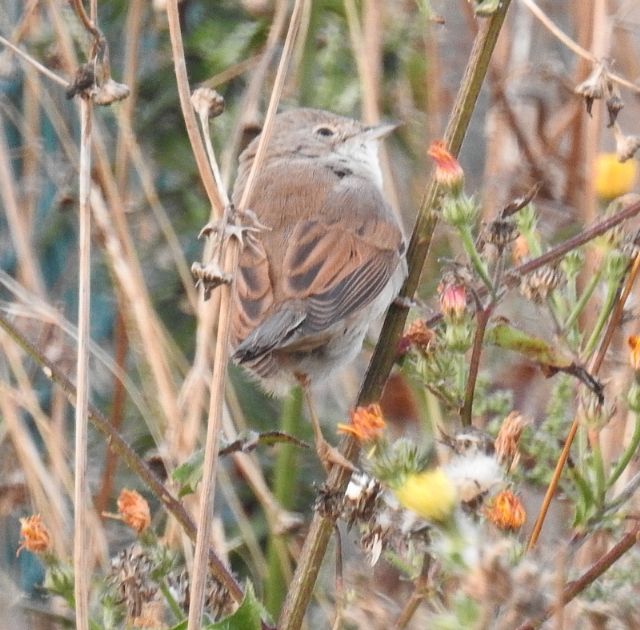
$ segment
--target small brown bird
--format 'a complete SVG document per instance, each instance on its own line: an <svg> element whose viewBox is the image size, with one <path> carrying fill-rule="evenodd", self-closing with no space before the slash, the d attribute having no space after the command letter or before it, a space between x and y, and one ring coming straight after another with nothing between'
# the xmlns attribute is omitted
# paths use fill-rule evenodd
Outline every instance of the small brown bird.
<svg viewBox="0 0 640 630"><path fill-rule="evenodd" d="M241 255L235 293L235 314L232 329L235 361L249 369L270 393L285 394L296 381L304 386L324 380L338 368L354 359L360 350L369 324L382 314L396 296L406 275L405 242L400 223L383 197L381 172L377 155L379 139L391 132L396 125L366 126L357 121L319 110L296 109L277 115L265 158L248 206L268 229L258 234L256 244L245 247ZM260 139L256 138L242 153L232 201L239 203ZM324 463L342 458L325 443L312 411L317 449Z"/></svg>

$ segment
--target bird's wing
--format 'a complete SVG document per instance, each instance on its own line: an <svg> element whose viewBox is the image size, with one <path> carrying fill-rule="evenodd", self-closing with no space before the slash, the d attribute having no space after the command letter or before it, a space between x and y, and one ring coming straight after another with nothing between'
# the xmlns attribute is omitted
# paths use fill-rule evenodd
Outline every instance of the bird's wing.
<svg viewBox="0 0 640 630"><path fill-rule="evenodd" d="M236 286L236 315L234 325L235 340L243 342L236 348L235 358L240 361L248 360L269 351L302 343L305 337L321 335L323 331L367 305L377 297L394 273L404 252L404 238L377 186L368 180L323 169L316 174L316 193L312 197L296 184L295 169L287 173L286 181L279 180L287 190L280 198L297 205L297 213L286 213L287 223L282 214L272 218L272 223L279 223L277 235L266 233L257 247L245 249L242 255ZM251 204L263 221L270 224L258 201Z"/></svg>

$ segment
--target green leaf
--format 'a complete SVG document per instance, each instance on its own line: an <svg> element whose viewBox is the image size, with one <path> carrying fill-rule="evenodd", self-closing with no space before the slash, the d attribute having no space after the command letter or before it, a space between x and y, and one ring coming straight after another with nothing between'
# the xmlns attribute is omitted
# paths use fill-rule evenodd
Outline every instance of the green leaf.
<svg viewBox="0 0 640 630"><path fill-rule="evenodd" d="M203 625L204 630L261 630L262 626L262 616L266 614L262 605L256 598L252 585L249 582L245 590L245 595L241 604L237 610L229 616L222 620L212 624Z"/></svg>
<svg viewBox="0 0 640 630"><path fill-rule="evenodd" d="M192 454L186 461L175 469L172 474L173 480L177 482L180 486L178 494L181 497L193 493L202 476L202 468L204 457L204 449L199 449Z"/></svg>
<svg viewBox="0 0 640 630"><path fill-rule="evenodd" d="M558 369L566 369L572 365L572 359L560 352L558 348L539 338L518 330L505 323L500 323L487 330L485 337L486 342L498 347L514 351L537 363L542 367L548 367Z"/></svg>

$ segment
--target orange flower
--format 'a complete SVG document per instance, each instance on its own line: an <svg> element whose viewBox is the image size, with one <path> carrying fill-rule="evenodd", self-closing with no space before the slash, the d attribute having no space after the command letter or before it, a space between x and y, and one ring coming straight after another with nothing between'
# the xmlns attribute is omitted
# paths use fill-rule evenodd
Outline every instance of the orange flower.
<svg viewBox="0 0 640 630"><path fill-rule="evenodd" d="M630 350L630 361L632 368L636 371L640 371L640 336L636 335L630 335L628 338L628 343Z"/></svg>
<svg viewBox="0 0 640 630"><path fill-rule="evenodd" d="M512 257L514 264L518 264L524 260L529 254L529 248L525 237L521 235L516 238L514 242L512 250Z"/></svg>
<svg viewBox="0 0 640 630"><path fill-rule="evenodd" d="M123 489L120 494L117 501L118 510L123 521L138 533L142 532L150 525L150 512L148 503L137 491L133 490Z"/></svg>
<svg viewBox="0 0 640 630"><path fill-rule="evenodd" d="M503 490L495 496L485 510L485 517L500 529L507 530L517 530L523 525L526 519L526 512L520 500L515 494L508 490Z"/></svg>
<svg viewBox="0 0 640 630"><path fill-rule="evenodd" d="M398 351L401 356L407 353L411 348L415 348L422 352L428 352L435 337L434 331L428 328L423 320L418 319L411 323L404 334L400 339L398 343Z"/></svg>
<svg viewBox="0 0 640 630"><path fill-rule="evenodd" d="M339 424L337 428L338 432L351 435L360 442L367 442L377 439L381 434L385 426L385 422L383 417L381 408L379 404L372 404L365 407L358 407L352 412L349 424Z"/></svg>
<svg viewBox="0 0 640 630"><path fill-rule="evenodd" d="M42 553L48 551L51 547L50 538L50 534L47 528L44 524L40 515L35 515L24 518L20 518L20 536L22 539L16 553L17 557L23 549L35 553Z"/></svg>
<svg viewBox="0 0 640 630"><path fill-rule="evenodd" d="M440 185L447 191L456 195L461 192L464 179L464 173L458 161L447 149L443 141L434 141L430 146L428 150L428 155L436 162L436 169L435 176L436 182Z"/></svg>

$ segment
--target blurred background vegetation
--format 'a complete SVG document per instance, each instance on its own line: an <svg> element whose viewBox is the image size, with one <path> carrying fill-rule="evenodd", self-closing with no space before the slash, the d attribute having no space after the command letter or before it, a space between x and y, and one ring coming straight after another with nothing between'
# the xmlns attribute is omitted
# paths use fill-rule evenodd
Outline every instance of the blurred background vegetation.
<svg viewBox="0 0 640 630"><path fill-rule="evenodd" d="M161 456L169 470L186 461L201 444L207 408L212 323L200 312L188 270L204 249L197 235L210 216L180 112L163 0L113 0L99 4L99 23L108 43L113 77L131 88L129 99L95 111L93 183L96 206L104 207L103 218L94 217L91 304L91 398L143 457ZM425 149L442 135L478 24L467 0L404 0L397 2L317 0L308 2L280 108L309 105L372 122L382 119L403 123L386 145L384 159L389 200L402 215L409 234L430 169ZM514 1L461 155L469 190L478 192L484 219L493 218L506 203L536 183L542 184L537 201L541 230L554 242L594 220L610 194L611 177L598 187L597 155L614 150L614 138L604 126L601 107L589 118L573 90L590 72L593 64L566 48L532 13L527 3ZM0 309L44 354L70 376L74 374L77 297L78 103L6 48L0 47ZM16 555L19 517L36 511L48 517L57 555L68 558L71 546L73 410L64 397L5 334L0 334L0 611L25 592L23 611L40 608L42 567L32 554ZM238 153L260 128L286 29L289 5L285 0L183 0L180 10L190 84L213 87L225 97L225 112L211 127L226 184L231 187ZM272 484L273 449L227 459L220 477L218 545L239 575L263 584L269 561L264 552L269 519L286 518L253 474ZM0 34L66 80L86 58L89 40L69 4L58 0L4 0L0 9ZM595 56L615 59L614 71L636 83L640 74L640 10L632 0L603 2L539 2L549 16L572 38ZM120 488L141 485L108 450L101 435L90 433L90 483L96 506L92 523L94 560L104 569L115 552L134 538L121 524L99 517L112 509ZM280 403L265 396L238 370L232 367L225 428L228 439L239 429L272 430L280 425ZM535 418L548 384L517 358L503 360L486 386L501 391L501 413L514 404ZM425 414L424 400L399 376L386 392L385 410L401 432L416 429ZM424 314L432 312L441 259L458 255L460 247L445 228L439 229L420 293ZM293 467L299 481L284 508L308 517L321 467L306 455ZM325 416L342 421L355 398L365 358L327 392ZM190 542L152 500L153 523L169 544L190 559ZM624 127L637 127L640 112L637 90L625 93ZM305 533L302 528L288 538L282 572L288 574ZM377 589L403 590L390 566L379 574ZM47 615L24 613L27 627L56 627ZM311 437L306 423L294 429L299 438ZM537 315L515 305L527 322ZM633 172L622 193L635 187ZM191 495L186 504L193 511L198 501Z"/></svg>

